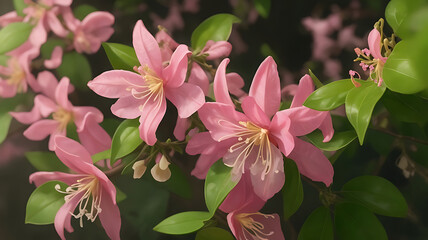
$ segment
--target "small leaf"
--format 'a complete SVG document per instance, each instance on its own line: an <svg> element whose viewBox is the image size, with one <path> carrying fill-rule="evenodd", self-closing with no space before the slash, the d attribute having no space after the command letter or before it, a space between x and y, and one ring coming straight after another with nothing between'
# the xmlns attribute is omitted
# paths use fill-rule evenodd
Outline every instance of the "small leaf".
<svg viewBox="0 0 428 240"><path fill-rule="evenodd" d="M233 23L239 23L240 19L233 15L229 14L217 14L210 17L201 23L193 32L191 38L191 44L192 48L196 51L200 51L205 45L208 40L219 41L224 41L228 40L232 30Z"/></svg>
<svg viewBox="0 0 428 240"><path fill-rule="evenodd" d="M211 218L212 214L208 212L191 211L189 212L182 212L169 217L164 220L152 229L158 232L169 234L185 234L194 232L198 230L204 226L204 222Z"/></svg>
<svg viewBox="0 0 428 240"><path fill-rule="evenodd" d="M16 107L22 104L25 104L29 98L34 98L28 94L19 94L12 98L0 99L0 145L7 137L7 133L8 135L10 124L11 124L12 116L8 113L11 111L15 110Z"/></svg>
<svg viewBox="0 0 428 240"><path fill-rule="evenodd" d="M271 1L269 0L254 0L254 4L255 8L258 12L263 18L268 18L270 11L271 5Z"/></svg>
<svg viewBox="0 0 428 240"><path fill-rule="evenodd" d="M67 53L63 55L62 63L56 70L60 77L68 77L73 85L78 88L82 90L86 90L88 89L87 85L88 81L92 79L92 71L89 62L85 56L76 52L70 52L72 53Z"/></svg>
<svg viewBox="0 0 428 240"><path fill-rule="evenodd" d="M300 174L298 170L297 166L294 161L290 159L286 159L284 164L285 172L285 184L282 190L283 196L284 218L287 219L290 217L298 210L302 203L304 195Z"/></svg>
<svg viewBox="0 0 428 240"><path fill-rule="evenodd" d="M335 226L335 231L338 239L355 240L387 240L388 238L384 228L375 215L365 208L359 205L351 203L341 203L336 205L334 222Z"/></svg>
<svg viewBox="0 0 428 240"><path fill-rule="evenodd" d="M400 192L392 183L385 179L377 176L361 176L351 180L344 185L342 189L342 194L347 200L361 204L377 214L393 217L406 217L408 209L406 201Z"/></svg>
<svg viewBox="0 0 428 240"><path fill-rule="evenodd" d="M335 151L345 147L355 139L357 138L357 137L354 131L336 132L334 134L333 138L328 142L323 142L324 137L321 131L317 130L307 135L306 136L310 142L318 148L322 150L329 151Z"/></svg>
<svg viewBox="0 0 428 240"><path fill-rule="evenodd" d="M317 88L320 88L324 86L325 85L321 83L321 82L312 71L313 70L309 69L308 68L309 74L314 83Z"/></svg>
<svg viewBox="0 0 428 240"><path fill-rule="evenodd" d="M31 24L23 22L15 22L9 24L0 30L0 54L3 54L8 52L20 46L25 42L26 42L33 28Z"/></svg>
<svg viewBox="0 0 428 240"><path fill-rule="evenodd" d="M27 203L26 212L25 223L40 225L50 224L54 222L55 216L57 212L65 202L64 198L64 194L58 192L55 187L58 183L64 191L68 186L64 183L57 181L51 181L42 185L35 189L29 198Z"/></svg>
<svg viewBox="0 0 428 240"><path fill-rule="evenodd" d="M397 93L390 91L386 91L384 97L381 98L382 102L389 112L399 120L403 122L418 123L423 123L428 121L428 113L426 110L426 106L428 106L428 100L419 97L415 95L406 95Z"/></svg>
<svg viewBox="0 0 428 240"><path fill-rule="evenodd" d="M93 163L95 163L102 160L110 159L111 155L111 149L107 149L107 150L97 153L91 156Z"/></svg>
<svg viewBox="0 0 428 240"><path fill-rule="evenodd" d="M348 94L345 101L346 114L350 122L356 131L359 139L360 145L362 145L364 141L365 134L370 122L372 113L374 108L376 104L382 96L386 88L382 86L378 87L374 82L365 82L361 86L357 88L353 88Z"/></svg>
<svg viewBox="0 0 428 240"><path fill-rule="evenodd" d="M93 12L98 11L96 10L98 9L93 6L86 4L82 4L78 6L73 10L73 12L75 17L80 20L82 21L87 15Z"/></svg>
<svg viewBox="0 0 428 240"><path fill-rule="evenodd" d="M23 17L26 15L23 12L23 8L24 10L27 6L27 3L26 5L25 0L13 0L14 6L15 9L17 14L19 15L17 16L21 16Z"/></svg>
<svg viewBox="0 0 428 240"><path fill-rule="evenodd" d="M121 202L127 198L127 195L116 186L115 185L116 189L116 201L117 203Z"/></svg>
<svg viewBox="0 0 428 240"><path fill-rule="evenodd" d="M115 133L112 140L111 155L110 159L112 165L120 158L127 155L136 149L144 141L140 137L139 131L138 126L139 128L139 123L138 119L134 119L130 120L125 120L120 124Z"/></svg>
<svg viewBox="0 0 428 240"><path fill-rule="evenodd" d="M12 118L12 117L9 113L5 112L7 113L0 113L0 144L5 140L8 134L10 125Z"/></svg>
<svg viewBox="0 0 428 240"><path fill-rule="evenodd" d="M102 45L112 66L114 69L118 69L132 71L134 66L140 66L140 64L136 55L135 51L132 47L125 45L117 43L103 43Z"/></svg>
<svg viewBox="0 0 428 240"><path fill-rule="evenodd" d="M329 111L334 109L345 103L346 97L349 91L355 88L350 79L345 79L343 80L338 80L323 86L315 91L308 97L303 105L310 108L320 111Z"/></svg>
<svg viewBox="0 0 428 240"><path fill-rule="evenodd" d="M205 196L205 201L208 209L210 213L214 214L217 209L232 189L236 186L237 182L231 181L231 170L233 169L224 165L223 161L219 160L211 166L208 172L205 182L205 186L204 190Z"/></svg>
<svg viewBox="0 0 428 240"><path fill-rule="evenodd" d="M299 233L298 240L334 240L333 225L329 209L323 206L313 211L306 220L303 225Z"/></svg>
<svg viewBox="0 0 428 240"><path fill-rule="evenodd" d="M67 166L65 166L53 152L26 152L25 155L29 162L39 171L53 171L68 172L69 170Z"/></svg>
<svg viewBox="0 0 428 240"><path fill-rule="evenodd" d="M209 228L205 228L197 232L195 240L217 240L221 239L222 240L234 240L234 238L233 236L230 232L225 230L221 228L215 227L207 227Z"/></svg>

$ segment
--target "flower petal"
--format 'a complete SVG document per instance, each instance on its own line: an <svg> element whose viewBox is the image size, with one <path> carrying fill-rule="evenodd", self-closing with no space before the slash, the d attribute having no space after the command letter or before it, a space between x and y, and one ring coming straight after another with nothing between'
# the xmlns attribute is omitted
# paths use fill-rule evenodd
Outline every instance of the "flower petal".
<svg viewBox="0 0 428 240"><path fill-rule="evenodd" d="M72 217L71 213L73 213L82 196L85 193L81 192L72 198L61 207L58 211L55 217L54 224L55 229L58 234L62 240L65 240L64 231L64 227L69 233L73 232L73 229L71 225L71 217Z"/></svg>
<svg viewBox="0 0 428 240"><path fill-rule="evenodd" d="M99 29L103 29L105 27L113 25L115 20L114 16L111 13L103 11L97 11L89 14L83 19L81 24L83 31L89 33L95 31Z"/></svg>
<svg viewBox="0 0 428 240"><path fill-rule="evenodd" d="M209 94L209 90L210 86L209 80L206 73L205 72L197 63L193 63L192 66L191 73L188 80L188 83L193 84L201 88L201 89L204 93L205 97L206 96Z"/></svg>
<svg viewBox="0 0 428 240"><path fill-rule="evenodd" d="M294 139L293 135L291 135L289 130L291 122L286 112L282 111L278 112L277 112L272 120L271 124L269 128L270 135L276 143L281 152L286 156L288 156L293 149L294 147Z"/></svg>
<svg viewBox="0 0 428 240"><path fill-rule="evenodd" d="M24 136L31 140L35 141L39 141L44 139L51 134L56 131L59 125L57 121L49 119L44 119L34 123L28 128L23 132Z"/></svg>
<svg viewBox="0 0 428 240"><path fill-rule="evenodd" d="M54 142L56 146L55 151L56 154L61 161L72 170L78 173L90 174L91 175L95 174L94 168L95 169L99 170L95 167L94 167L92 161L91 156L88 152L82 145L75 141L66 137L62 136L58 136L54 138Z"/></svg>
<svg viewBox="0 0 428 240"><path fill-rule="evenodd" d="M162 74L164 82L164 88L176 88L181 86L184 82L186 77L187 71L188 60L187 56L192 52L189 51L187 46L182 44L178 46L178 47L173 53L170 61L168 66L163 70Z"/></svg>
<svg viewBox="0 0 428 240"><path fill-rule="evenodd" d="M303 107L297 107L284 110L284 113L287 114L291 121L290 129L290 133L294 136L302 136L307 134L311 132L320 127L327 115L329 115L329 112L318 111L311 109L301 106Z"/></svg>
<svg viewBox="0 0 428 240"><path fill-rule="evenodd" d="M68 77L63 77L60 81L56 89L55 93L55 97L57 104L66 109L70 109L72 105L68 99L68 90L70 85L70 81Z"/></svg>
<svg viewBox="0 0 428 240"><path fill-rule="evenodd" d="M118 207L116 204L115 200L111 199L111 195L103 194L102 197L101 202L101 206L100 206L102 210L99 214L99 217L102 225L110 239L115 240L120 240L120 233L121 223L120 212Z"/></svg>
<svg viewBox="0 0 428 240"><path fill-rule="evenodd" d="M245 83L242 77L238 74L234 72L231 73L227 73L226 76L227 86L231 94L237 96L235 97L241 98L247 96L247 93L241 89L245 86Z"/></svg>
<svg viewBox="0 0 428 240"><path fill-rule="evenodd" d="M190 126L190 122L189 120L185 118L181 118L178 116L177 118L176 125L175 125L173 133L177 140L182 141L185 139L187 130Z"/></svg>
<svg viewBox="0 0 428 240"><path fill-rule="evenodd" d="M243 100L241 106L246 116L254 123L260 127L264 128L268 128L270 123L270 120L256 102L254 98L250 96L243 98Z"/></svg>
<svg viewBox="0 0 428 240"><path fill-rule="evenodd" d="M141 116L139 120L140 124L139 128L140 136L148 145L153 146L157 140L156 135L156 131L166 111L166 101L164 97L158 101L160 102L152 103L147 103L143 111L145 112Z"/></svg>
<svg viewBox="0 0 428 240"><path fill-rule="evenodd" d="M230 61L228 58L225 58L220 64L218 68L217 69L214 79L214 84L213 84L215 99L216 97L216 102L221 103L223 103L234 107L234 105L230 97L226 77L226 67Z"/></svg>
<svg viewBox="0 0 428 240"><path fill-rule="evenodd" d="M326 115L327 115L319 127L319 128L322 132L324 136L323 142L329 142L332 138L334 134L334 129L332 123L331 115L327 112L326 111Z"/></svg>
<svg viewBox="0 0 428 240"><path fill-rule="evenodd" d="M136 24L133 33L133 44L137 56L142 67L146 65L151 69L152 69L156 72L158 76L162 76L162 58L160 49L158 44L156 40L148 31L140 19Z"/></svg>
<svg viewBox="0 0 428 240"><path fill-rule="evenodd" d="M225 41L219 41L215 42L212 40L208 40L205 46L201 52L203 54L207 54L209 55L205 58L208 60L212 60L217 59L223 57L229 56L232 50L232 46L229 42Z"/></svg>
<svg viewBox="0 0 428 240"><path fill-rule="evenodd" d="M302 106L305 101L310 94L314 91L314 85L312 80L310 76L306 74L301 78L299 83L291 105L290 108L298 107Z"/></svg>
<svg viewBox="0 0 428 240"><path fill-rule="evenodd" d="M381 36L378 30L377 29L373 29L369 34L368 39L368 43L370 51L370 53L374 58L379 59L380 59L384 62L386 62L386 58L381 56Z"/></svg>
<svg viewBox="0 0 428 240"><path fill-rule="evenodd" d="M56 46L52 52L51 57L51 59L48 59L44 61L44 66L49 69L53 69L57 68L61 65L62 61L63 51L62 47L58 46Z"/></svg>
<svg viewBox="0 0 428 240"><path fill-rule="evenodd" d="M29 182L35 184L37 187L49 181L60 181L66 183L67 185L71 185L77 182L77 180L84 178L84 177L88 175L78 174L73 174L61 172L35 172L29 176Z"/></svg>
<svg viewBox="0 0 428 240"><path fill-rule="evenodd" d="M40 72L37 76L37 81L40 86L41 90L42 93L52 99L55 99L55 89L56 89L58 85L58 81L54 74L52 72L48 71L42 71L44 72Z"/></svg>
<svg viewBox="0 0 428 240"><path fill-rule="evenodd" d="M88 151L92 155L106 150L111 148L111 138L107 132L97 123L96 117L93 113L89 113L85 116L84 121L84 127L78 133L79 139L81 143Z"/></svg>
<svg viewBox="0 0 428 240"><path fill-rule="evenodd" d="M88 87L99 95L104 97L111 98L118 98L130 95L129 87L132 87L132 85L143 85L144 81L140 75L129 71L119 70L108 71L103 73L88 83Z"/></svg>
<svg viewBox="0 0 428 240"><path fill-rule="evenodd" d="M144 102L142 100L136 99L134 96L130 95L128 96L122 97L117 100L116 103L111 106L111 110L113 114L121 118L130 119L134 119L142 115L142 113L139 108ZM150 105L155 105L155 103L149 102L147 102L146 107ZM147 112L147 109L143 111Z"/></svg>
<svg viewBox="0 0 428 240"><path fill-rule="evenodd" d="M183 83L180 87L172 89L168 88L165 88L165 92L166 98L172 102L177 108L179 117L183 118L187 118L197 111L205 102L205 97L202 90L198 86L191 84L187 83Z"/></svg>
<svg viewBox="0 0 428 240"><path fill-rule="evenodd" d="M56 35L60 37L65 38L69 32L65 29L55 14L51 11L47 11L45 15L46 22L49 27Z"/></svg>

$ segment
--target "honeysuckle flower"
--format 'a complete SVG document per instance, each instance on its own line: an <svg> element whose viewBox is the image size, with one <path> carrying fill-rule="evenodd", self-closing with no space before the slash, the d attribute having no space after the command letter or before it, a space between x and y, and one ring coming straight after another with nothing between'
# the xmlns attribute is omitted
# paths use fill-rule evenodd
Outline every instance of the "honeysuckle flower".
<svg viewBox="0 0 428 240"><path fill-rule="evenodd" d="M144 174L147 168L146 163L147 165L146 160L138 160L140 161L136 161L133 165L132 168L134 171L133 177L134 179L138 179L142 177Z"/></svg>
<svg viewBox="0 0 428 240"><path fill-rule="evenodd" d="M264 205L266 203L256 195L253 190L250 177L246 174L244 174L240 181L229 194L220 207L220 210L229 213L227 216L228 225L236 239L241 240L250 240L248 239L257 240L283 240L284 236L281 227L280 218L278 214L264 214L259 212Z"/></svg>
<svg viewBox="0 0 428 240"><path fill-rule="evenodd" d="M7 62L7 66L0 66L0 97L4 98L8 98L13 97L18 93L27 92L28 85L35 91L39 91L39 87L37 83L35 78L31 72L31 62L39 53L38 49L34 48L29 42L27 42L16 49L8 53L9 58Z"/></svg>
<svg viewBox="0 0 428 240"><path fill-rule="evenodd" d="M62 47L58 46L56 46L53 50L51 54L51 58L44 61L44 66L49 69L54 69L58 68L61 64L62 63L63 51Z"/></svg>
<svg viewBox="0 0 428 240"><path fill-rule="evenodd" d="M67 8L63 11L65 22L69 30L73 32L74 36L73 41L73 45L76 51L80 53L86 53L91 54L97 52L101 46L101 43L107 41L111 36L114 32L113 26L115 18L112 14L108 12L100 11L93 12L89 14L81 21L75 18L72 13L71 9Z"/></svg>
<svg viewBox="0 0 428 240"><path fill-rule="evenodd" d="M111 137L97 124L103 121L103 114L97 109L93 107L74 107L68 99L69 79L64 76L58 84L52 73L46 71L39 74L38 79L42 79L47 82L46 86L50 88L44 90L46 95L40 94L35 97L33 109L29 112L14 112L10 113L15 119L24 124L32 124L24 132L24 136L31 140L38 141L42 140L51 134L49 142L49 148L52 152L55 147L54 141L55 136L60 135L65 136L68 123L74 122L77 128L77 132L82 143L86 143L88 150L92 154L109 149L111 142ZM53 119L45 119L51 115Z"/></svg>
<svg viewBox="0 0 428 240"><path fill-rule="evenodd" d="M111 107L112 113L121 118L133 119L139 117L140 123L140 137L149 145L154 145L157 140L156 135L156 130L166 111L166 99L172 102L177 108L179 117L186 118L190 116L200 108L204 104L205 100L204 95L201 89L195 85L184 82L187 70L187 57L190 53L186 45L179 45L172 55L168 65L163 65L161 52L158 44L155 39L148 31L141 20L136 23L133 34L133 44L141 66L133 68L136 73L128 71L118 70L114 70L103 73L87 84L93 91L102 96L110 98L119 98L117 102Z"/></svg>
<svg viewBox="0 0 428 240"><path fill-rule="evenodd" d="M116 191L115 187L105 174L99 169L93 165L90 153L81 145L77 142L68 138L61 136L57 136L54 141L55 146L55 152L58 157L73 173L55 172L37 172L30 175L29 181L37 186L49 181L57 180L65 183L70 186L62 190L58 184L52 191L57 191L64 194L65 203L58 211L55 217L54 223L55 229L62 240L65 240L64 229L71 233L73 229L71 225L71 216L80 220L80 226L83 227L83 219L84 217L93 222L99 217L101 223L110 239L120 239L120 229L121 223L120 212L116 202Z"/></svg>
<svg viewBox="0 0 428 240"><path fill-rule="evenodd" d="M244 98L241 105L244 113L237 112L228 92L226 81L225 70L228 59L223 60L218 69L214 82L214 92L217 102L206 103L198 112L201 119L210 134L200 133L195 135L199 142L190 141L186 150L189 154L201 153L205 160L215 161L213 155L223 153L223 161L228 167L233 167L232 176L234 180L239 180L242 175L248 171L251 173L251 180L256 194L265 201L270 198L281 189L284 183L283 154L295 160L301 173L315 181L321 181L328 185L332 183L333 171L331 164L318 148L296 137L308 134L318 128L322 129L326 142L331 139L333 132L329 113L316 111L302 106L306 98L313 90L313 84L309 76L305 76L300 83L290 109L278 112L281 97L278 74L274 60L269 56L260 66L255 75L250 89L249 96ZM205 150L200 148L198 144L211 142L210 137L217 143ZM197 165L197 167L211 165L212 162Z"/></svg>

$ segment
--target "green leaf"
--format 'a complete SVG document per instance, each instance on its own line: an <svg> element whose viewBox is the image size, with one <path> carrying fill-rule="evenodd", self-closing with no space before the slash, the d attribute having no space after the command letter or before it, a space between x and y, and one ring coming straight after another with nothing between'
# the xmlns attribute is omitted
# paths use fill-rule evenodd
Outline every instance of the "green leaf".
<svg viewBox="0 0 428 240"><path fill-rule="evenodd" d="M158 232L169 234L185 234L197 231L204 226L204 222L210 219L212 215L211 213L207 212L193 211L188 212L182 212L169 217L164 220L152 229Z"/></svg>
<svg viewBox="0 0 428 240"><path fill-rule="evenodd" d="M121 202L127 198L127 195L116 186L115 185L116 191L116 201L117 203Z"/></svg>
<svg viewBox="0 0 428 240"><path fill-rule="evenodd" d="M191 38L191 44L192 48L196 51L200 51L205 45L208 40L219 41L224 41L228 40L232 30L233 23L239 23L240 19L233 15L229 14L217 14L210 17L201 23L193 32Z"/></svg>
<svg viewBox="0 0 428 240"><path fill-rule="evenodd" d="M21 16L23 17L26 15L23 12L23 8L24 10L27 6L27 5L24 0L13 0L14 6L15 9L17 14L19 15L17 16Z"/></svg>
<svg viewBox="0 0 428 240"><path fill-rule="evenodd" d="M98 11L96 10L98 9L93 6L86 4L82 4L78 6L73 10L73 12L75 17L80 20L82 21L87 15L93 12Z"/></svg>
<svg viewBox="0 0 428 240"><path fill-rule="evenodd" d="M325 85L321 83L321 82L312 71L313 70L309 69L308 68L309 74L314 83L317 88L320 88L324 86Z"/></svg>
<svg viewBox="0 0 428 240"><path fill-rule="evenodd" d="M60 207L65 204L64 194L58 192L55 188L56 185L60 185L63 192L68 187L65 183L57 181L50 181L42 185L35 189L29 198L27 203L26 212L25 223L40 225L50 224L54 222L55 216Z"/></svg>
<svg viewBox="0 0 428 240"><path fill-rule="evenodd" d="M255 8L258 12L263 18L268 18L270 11L271 5L271 1L269 0L254 0L254 4Z"/></svg>
<svg viewBox="0 0 428 240"><path fill-rule="evenodd" d="M382 86L378 87L374 82L366 82L357 88L353 88L348 94L345 101L346 113L348 119L356 131L359 139L360 145L362 145L364 141L365 134L370 122L372 112L376 104L382 96L386 88Z"/></svg>
<svg viewBox="0 0 428 240"><path fill-rule="evenodd" d="M236 186L237 182L231 181L231 172L232 168L228 167L224 164L222 160L219 160L211 166L208 172L205 182L205 186L204 190L205 196L205 201L208 209L210 213L214 214L217 209L232 189Z"/></svg>
<svg viewBox="0 0 428 240"><path fill-rule="evenodd" d="M219 239L224 240L233 240L235 239L231 233L221 228L215 227L207 227L209 228L205 228L197 232L195 240L217 240Z"/></svg>
<svg viewBox="0 0 428 240"><path fill-rule="evenodd" d="M3 54L8 52L20 46L25 42L26 42L33 28L31 24L23 22L14 22L16 23L11 23L6 26L0 30L0 54Z"/></svg>
<svg viewBox="0 0 428 240"><path fill-rule="evenodd" d="M284 163L285 173L285 184L282 190L283 197L284 219L288 219L290 217L298 210L302 203L304 195L300 174L296 164L293 160L287 158Z"/></svg>
<svg viewBox="0 0 428 240"><path fill-rule="evenodd" d="M365 208L359 205L351 203L341 203L336 205L334 222L336 235L337 235L338 239L355 240L387 240L388 238L384 228L375 215Z"/></svg>
<svg viewBox="0 0 428 240"><path fill-rule="evenodd" d="M357 138L357 137L354 131L336 132L334 134L333 138L328 142L323 142L324 137L321 131L317 130L307 135L306 136L310 142L318 148L322 150L329 151L335 151L345 147L355 139Z"/></svg>
<svg viewBox="0 0 428 240"><path fill-rule="evenodd" d="M306 220L303 225L299 233L298 240L334 240L333 225L329 209L323 206L313 211Z"/></svg>
<svg viewBox="0 0 428 240"><path fill-rule="evenodd" d="M419 97L415 95L406 95L397 93L390 91L386 91L384 95L381 100L383 104L391 114L391 115L395 116L398 120L405 122L416 123L423 123L428 121L428 113L426 110L426 106L428 106L428 100Z"/></svg>
<svg viewBox="0 0 428 240"><path fill-rule="evenodd" d="M156 182L156 183L170 191L184 198L189 199L192 197L192 191L188 177L184 173L177 165L173 164L172 163L169 167L169 168L171 172L171 178L167 181L163 183Z"/></svg>
<svg viewBox="0 0 428 240"><path fill-rule="evenodd" d="M112 139L111 155L110 159L112 165L120 158L127 155L136 149L144 141L140 137L139 131L138 126L139 128L139 123L138 119L134 119L130 120L129 119L123 121L119 126L116 131Z"/></svg>
<svg viewBox="0 0 428 240"><path fill-rule="evenodd" d="M5 140L8 134L9 129L12 118L12 116L7 112L5 113L0 113L0 144Z"/></svg>
<svg viewBox="0 0 428 240"><path fill-rule="evenodd" d="M8 135L10 124L11 124L12 116L8 113L11 111L15 110L16 107L27 102L28 98L34 98L28 94L19 94L12 98L0 99L0 145L7 137L7 133Z"/></svg>
<svg viewBox="0 0 428 240"><path fill-rule="evenodd" d="M89 62L85 56L76 52L71 52L63 55L62 64L56 70L60 77L68 77L73 85L79 89L84 90L88 90L87 84L92 78L92 71Z"/></svg>
<svg viewBox="0 0 428 240"><path fill-rule="evenodd" d="M310 108L320 111L329 111L334 109L345 103L346 97L350 90L354 89L355 87L349 78L342 80L338 80L323 86L312 93L306 100L303 105Z"/></svg>
<svg viewBox="0 0 428 240"><path fill-rule="evenodd" d="M407 39L411 37L413 33L414 23L412 18L414 17L416 11L422 8L427 5L428 1L424 0L414 0L410 1L406 0L394 0L390 1L385 10L385 16L388 23L393 29L395 34L399 36L399 37L403 39ZM416 25L418 25L418 21Z"/></svg>
<svg viewBox="0 0 428 240"><path fill-rule="evenodd" d="M351 180L344 185L342 189L342 194L347 200L361 204L377 214L393 217L406 217L408 209L406 201L400 192L392 183L385 179L377 176L361 176Z"/></svg>
<svg viewBox="0 0 428 240"><path fill-rule="evenodd" d="M428 81L423 77L419 77L416 67L416 61L412 58L416 54L415 51L420 51L420 48L415 48L416 44L415 41L403 40L398 43L391 54L388 58L384 66L382 75L387 88L395 92L406 94L411 94L419 92L425 89L428 85Z"/></svg>
<svg viewBox="0 0 428 240"><path fill-rule="evenodd" d="M117 43L103 43L102 45L113 68L116 69L120 69L124 70L133 71L134 66L140 66L140 64L135 52L135 51L132 47L125 45Z"/></svg>
<svg viewBox="0 0 428 240"><path fill-rule="evenodd" d="M54 152L26 152L25 155L28 160L32 166L33 166L39 171L54 171L67 172L69 171L68 167L61 162Z"/></svg>
<svg viewBox="0 0 428 240"><path fill-rule="evenodd" d="M93 163L95 163L99 161L104 160L110 159L111 155L111 149L107 149L107 150L97 153L91 156Z"/></svg>

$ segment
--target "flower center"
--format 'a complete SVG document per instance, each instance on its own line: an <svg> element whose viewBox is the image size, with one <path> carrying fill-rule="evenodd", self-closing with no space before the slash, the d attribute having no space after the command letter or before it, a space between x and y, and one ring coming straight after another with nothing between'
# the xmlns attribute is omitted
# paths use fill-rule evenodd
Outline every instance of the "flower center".
<svg viewBox="0 0 428 240"><path fill-rule="evenodd" d="M353 61L360 61L360 65L364 71L370 70L369 71L370 79L372 80L380 86L381 85L383 80L382 77L382 72L384 64L384 63L381 59L375 58L371 55L370 51L366 48L362 50L358 48L355 48L355 52L358 56L359 57ZM374 79L373 77L374 74Z"/></svg>
<svg viewBox="0 0 428 240"><path fill-rule="evenodd" d="M15 58L11 58L9 61L9 66L12 71L7 80L7 83L10 85L15 85L17 88L17 92L22 92L24 87L26 74L24 70L21 67L17 59Z"/></svg>
<svg viewBox="0 0 428 240"><path fill-rule="evenodd" d="M29 1L28 4L29 7L26 13L28 15L32 17L32 19L31 23L33 24L37 24L37 23L45 14L47 10L49 10L50 7L47 5L42 2L44 1L36 1L38 2Z"/></svg>
<svg viewBox="0 0 428 240"><path fill-rule="evenodd" d="M62 131L66 129L69 122L73 119L73 113L62 108L58 108L60 109L58 110L52 114L53 119L59 122L60 124L58 128L61 132Z"/></svg>
<svg viewBox="0 0 428 240"><path fill-rule="evenodd" d="M86 216L88 220L94 221L98 215L102 210L100 206L102 194L102 190L97 177L92 175L89 175L81 179L77 180L77 182L67 187L65 191L60 190L60 185L56 185L55 188L57 191L66 195L64 198L66 203L75 197L79 195L80 198L78 206L78 213L76 214L70 212L71 215L77 219L80 219L80 226L83 227L83 216Z"/></svg>
<svg viewBox="0 0 428 240"><path fill-rule="evenodd" d="M256 213L241 213L236 215L235 217L237 221L239 221L242 227L243 234L244 236L248 235L245 233L247 233L261 240L268 240L270 236L274 234L273 230L269 232L265 230L265 226L260 222L255 220L252 216L258 216L256 215L262 216L265 218L275 218L275 216L273 215L268 215L258 212Z"/></svg>
<svg viewBox="0 0 428 240"><path fill-rule="evenodd" d="M253 123L248 121L247 122L239 121L239 125L233 125L236 130L232 135L225 136L220 140L232 137L237 137L237 143L233 144L229 149L228 157L232 157L236 160L231 164L225 164L228 166L234 168L234 171L240 171L244 174L247 159L251 158L252 167L259 161L261 161L264 167L263 171L261 175L261 179L264 180L265 176L269 173L272 165L272 160L273 156L271 147L271 143L269 139L269 132L267 129L260 127Z"/></svg>
<svg viewBox="0 0 428 240"><path fill-rule="evenodd" d="M78 45L82 48L84 52L90 53L91 51L91 43L86 37L83 31L78 31L75 36L75 40Z"/></svg>

